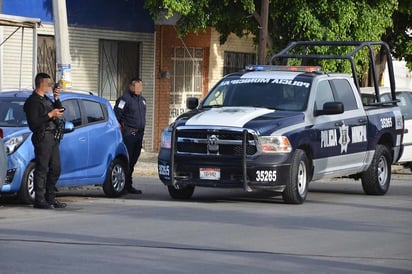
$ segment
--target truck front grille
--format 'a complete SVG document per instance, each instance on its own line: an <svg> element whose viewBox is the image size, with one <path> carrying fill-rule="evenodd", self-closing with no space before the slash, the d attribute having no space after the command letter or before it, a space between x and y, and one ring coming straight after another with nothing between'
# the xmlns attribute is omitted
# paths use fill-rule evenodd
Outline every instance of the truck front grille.
<svg viewBox="0 0 412 274"><path fill-rule="evenodd" d="M181 153L221 155L240 156L243 154L243 146L242 142L243 136L243 129L236 130L220 129L192 129L188 128L180 129L176 129L176 143L177 153ZM254 135L249 132L247 134L247 138L246 155L254 155L257 151Z"/></svg>

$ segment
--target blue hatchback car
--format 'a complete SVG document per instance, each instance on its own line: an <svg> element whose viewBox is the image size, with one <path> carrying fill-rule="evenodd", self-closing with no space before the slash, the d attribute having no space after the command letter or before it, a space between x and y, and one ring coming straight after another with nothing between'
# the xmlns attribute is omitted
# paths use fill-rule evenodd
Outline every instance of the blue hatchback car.
<svg viewBox="0 0 412 274"><path fill-rule="evenodd" d="M66 120L65 127L65 133L60 145L62 171L56 187L63 187L85 185L102 185L104 192L107 196L114 197L120 196L124 189L126 172L128 167L128 155L122 137L118 122L110 104L106 99L91 94L70 92L61 92L59 98L66 109L63 116ZM34 150L31 140L31 132L28 127L23 107L25 101L33 92L19 91L17 92L0 92L0 126L4 132L4 143L8 159L7 175L5 183L0 189L0 193L16 193L23 202L31 204L34 200L34 194L33 173L35 168L34 155Z"/></svg>

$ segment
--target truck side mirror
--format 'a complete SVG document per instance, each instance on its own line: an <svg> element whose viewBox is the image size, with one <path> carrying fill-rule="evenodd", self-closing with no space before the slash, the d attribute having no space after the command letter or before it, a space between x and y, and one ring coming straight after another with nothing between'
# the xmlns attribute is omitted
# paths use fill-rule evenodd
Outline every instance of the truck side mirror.
<svg viewBox="0 0 412 274"><path fill-rule="evenodd" d="M198 98L194 97L188 97L186 100L186 107L191 110L195 109L198 105L199 103Z"/></svg>
<svg viewBox="0 0 412 274"><path fill-rule="evenodd" d="M326 102L323 106L323 114L330 115L343 113L344 111L344 106L342 102Z"/></svg>
<svg viewBox="0 0 412 274"><path fill-rule="evenodd" d="M315 116L324 115L329 115L340 114L344 112L344 106L342 102L326 102L325 104L324 102L323 108L324 109L315 111Z"/></svg>

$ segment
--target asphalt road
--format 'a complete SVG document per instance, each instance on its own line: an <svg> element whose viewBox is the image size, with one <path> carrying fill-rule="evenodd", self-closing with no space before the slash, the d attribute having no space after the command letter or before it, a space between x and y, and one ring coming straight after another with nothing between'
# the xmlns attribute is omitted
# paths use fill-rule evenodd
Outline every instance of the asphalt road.
<svg viewBox="0 0 412 274"><path fill-rule="evenodd" d="M286 205L281 199L264 193L247 194L239 190L197 189L190 201L174 201L169 198L167 190L155 176L135 177L135 186L143 189L143 195L128 195L115 199L106 198L99 186L63 190L59 194L59 199L68 203L67 209L41 210L22 205L10 199L0 199L0 274L21 273L225 273L412 273L412 174L394 174L389 192L384 196L368 196L363 194L360 182L349 180L337 180L312 183L307 201L302 205Z"/></svg>

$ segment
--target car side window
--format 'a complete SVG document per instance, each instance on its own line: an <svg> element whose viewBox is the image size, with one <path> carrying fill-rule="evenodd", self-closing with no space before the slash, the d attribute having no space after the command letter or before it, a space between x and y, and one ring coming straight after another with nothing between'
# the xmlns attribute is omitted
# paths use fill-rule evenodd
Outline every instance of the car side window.
<svg viewBox="0 0 412 274"><path fill-rule="evenodd" d="M65 111L63 114L63 119L64 117L66 121L69 121L73 123L75 127L81 126L82 122L80 111L80 108L77 100L67 100L62 102L63 107L65 107Z"/></svg>
<svg viewBox="0 0 412 274"><path fill-rule="evenodd" d="M325 80L320 82L319 83L317 87L315 101L315 111L318 111L323 109L323 105L327 102L331 102L335 101L333 94L332 88L331 87L329 81Z"/></svg>
<svg viewBox="0 0 412 274"><path fill-rule="evenodd" d="M402 114L403 114L405 119L411 119L412 117L412 112L410 109L411 104L410 103L410 98L408 98L408 94L406 93L397 93L396 97L398 101L398 103L397 103L401 110ZM391 99L392 98L387 98L389 99L385 101L390 101ZM390 97L389 94L388 97Z"/></svg>
<svg viewBox="0 0 412 274"><path fill-rule="evenodd" d="M353 90L349 82L345 79L333 79L332 82L337 93L337 101L339 101L343 103L345 111L350 110L358 109L358 105L357 104L356 99L353 93Z"/></svg>
<svg viewBox="0 0 412 274"><path fill-rule="evenodd" d="M91 123L105 120L105 117L102 105L100 103L92 101L86 100L83 101L86 116L87 120L87 123Z"/></svg>

